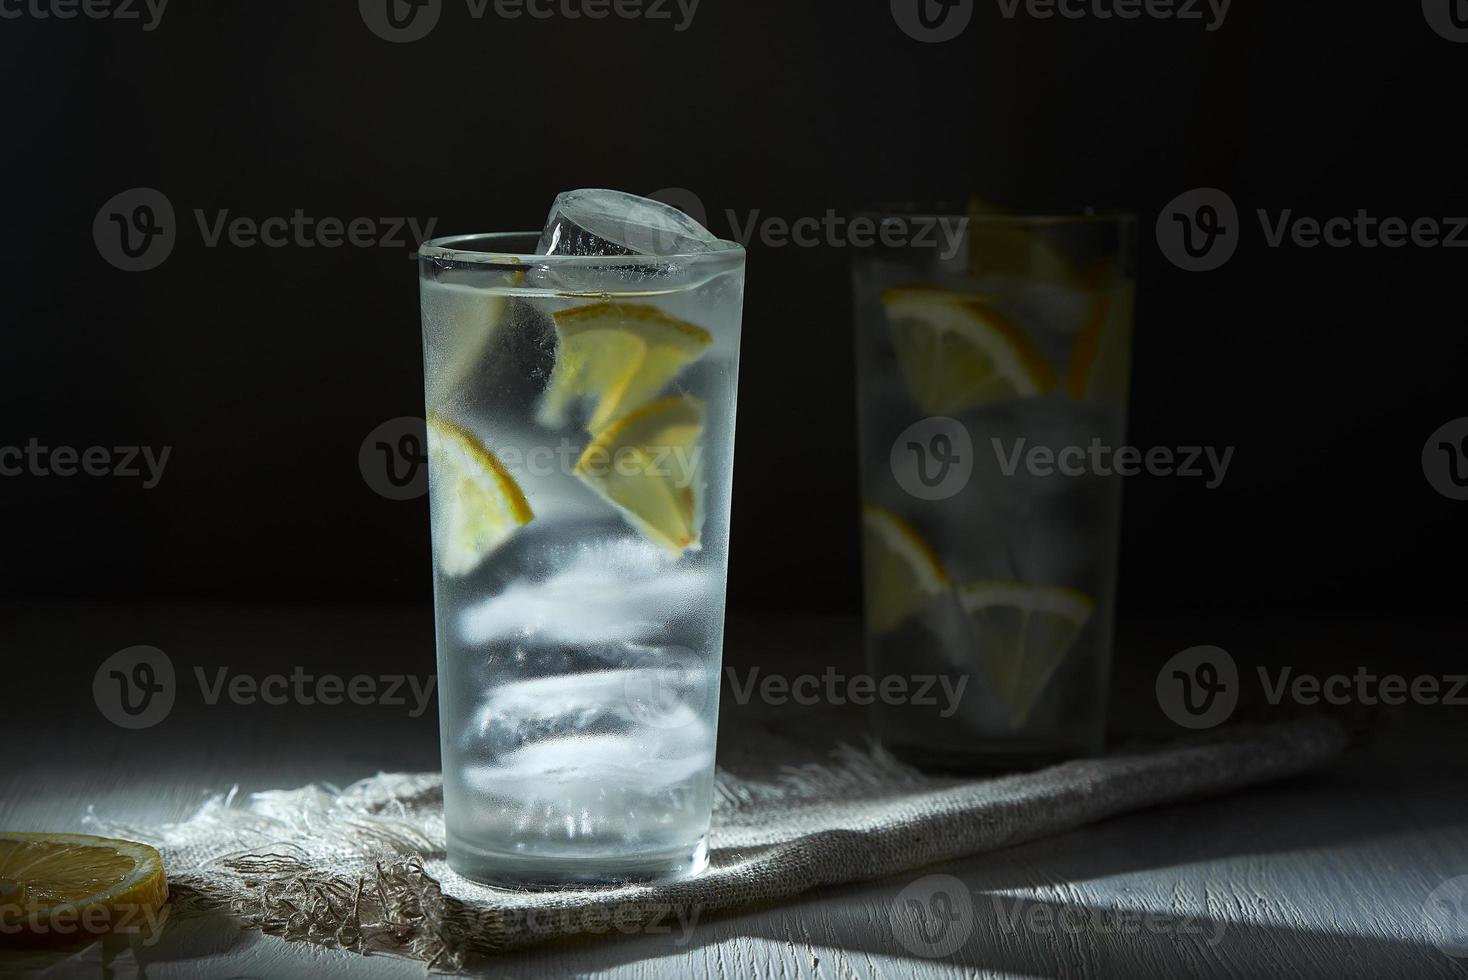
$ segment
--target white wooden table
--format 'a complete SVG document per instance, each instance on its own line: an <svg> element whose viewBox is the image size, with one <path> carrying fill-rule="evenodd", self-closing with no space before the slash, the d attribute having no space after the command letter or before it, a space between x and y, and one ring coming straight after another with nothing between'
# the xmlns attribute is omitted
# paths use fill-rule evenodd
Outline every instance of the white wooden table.
<svg viewBox="0 0 1468 980"><path fill-rule="evenodd" d="M1305 977L1468 977L1468 962L1440 950L1423 902L1444 880L1468 873L1462 719L1443 707L1409 715L1323 773L1221 799L1146 812L1011 850L883 881L832 889L784 905L706 918L692 930L551 945L500 958L485 968L495 976L724 977L731 978L1300 976ZM0 776L0 828L80 831L88 805L110 818L141 824L185 818L213 791L276 788L323 780L343 784L381 770L435 768L438 747L432 721L368 706L309 710L181 703L164 723L146 731L123 732L102 719L91 698L92 671L109 652L140 642L167 647L178 664L247 664L260 673L299 661L350 674L390 650L399 669L431 671L431 640L420 614L181 608L7 611L6 669L22 679L6 696L6 715L23 721ZM174 920L154 945L113 950L85 952L68 961L60 954L0 952L0 975L48 975L171 978L411 977L424 973L420 964L326 950L245 931L220 918ZM893 909L903 888L933 873L959 878L973 907L965 940L951 955L927 956L906 948L893 934ZM849 643L851 624L809 620L787 630ZM731 650L770 632L765 623L731 626Z"/></svg>

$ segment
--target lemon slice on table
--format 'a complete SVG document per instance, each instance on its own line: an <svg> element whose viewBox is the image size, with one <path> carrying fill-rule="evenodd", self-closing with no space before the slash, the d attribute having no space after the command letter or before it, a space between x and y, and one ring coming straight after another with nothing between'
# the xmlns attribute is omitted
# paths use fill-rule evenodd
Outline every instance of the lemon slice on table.
<svg viewBox="0 0 1468 980"><path fill-rule="evenodd" d="M1009 709L1012 728L1022 727L1051 677L1068 655L1094 609L1094 599L1074 589L1004 580L976 580L958 587L959 601L974 627L978 652L1001 700Z"/></svg>
<svg viewBox="0 0 1468 980"><path fill-rule="evenodd" d="M158 920L158 911L168 899L168 887L161 858L154 848L135 842L84 835L0 832L0 942L72 942L96 939L99 934L116 932L143 933Z"/></svg>
<svg viewBox="0 0 1468 980"><path fill-rule="evenodd" d="M882 300L890 325L896 355L909 388L922 410L935 416L998 401L1044 394L1056 386L1055 372L1038 348L1019 328L980 297L923 286L902 286L884 291Z"/></svg>
<svg viewBox="0 0 1468 980"><path fill-rule="evenodd" d="M468 430L433 412L427 418L430 476L434 486L433 504L436 549L441 570L448 576L463 576L478 567L482 561L534 516L520 487L494 454Z"/></svg>
<svg viewBox="0 0 1468 980"><path fill-rule="evenodd" d="M1074 262L1064 248L1047 236L1039 226L1019 220L1007 220L1009 212L976 196L970 199L968 210L968 273L975 278L1014 278L1074 285L1080 279Z"/></svg>
<svg viewBox="0 0 1468 980"><path fill-rule="evenodd" d="M559 344L552 376L539 408L540 422L553 428L564 425L572 405L585 402L591 405L585 428L594 434L655 398L686 366L698 358L711 345L712 337L706 330L676 318L649 304L604 302L564 310L553 315Z"/></svg>
<svg viewBox="0 0 1468 980"><path fill-rule="evenodd" d="M1065 392L1076 399L1092 399L1125 404L1129 382L1131 341L1135 284L1131 279L1114 277L1114 259L1099 260L1092 268L1092 311L1089 320L1075 338L1065 385Z"/></svg>
<svg viewBox="0 0 1468 980"><path fill-rule="evenodd" d="M632 525L675 558L700 545L703 489L701 480L699 443L705 426L704 404L696 398L679 395L647 404L609 426L592 439L575 466L575 476L616 505Z"/></svg>
<svg viewBox="0 0 1468 980"><path fill-rule="evenodd" d="M863 571L868 625L875 634L889 632L922 609L948 587L949 579L934 551L905 520L890 511L875 504L862 503L863 538Z"/></svg>

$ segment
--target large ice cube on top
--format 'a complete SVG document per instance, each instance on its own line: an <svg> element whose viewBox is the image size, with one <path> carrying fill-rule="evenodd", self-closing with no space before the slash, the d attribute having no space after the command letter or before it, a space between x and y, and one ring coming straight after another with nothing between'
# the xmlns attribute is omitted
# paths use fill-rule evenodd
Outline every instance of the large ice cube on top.
<svg viewBox="0 0 1468 980"><path fill-rule="evenodd" d="M657 201L617 191L602 189L580 189L562 193L555 199L537 247L537 254L597 256L637 255L673 255L709 251L719 240L700 224L678 209Z"/></svg>

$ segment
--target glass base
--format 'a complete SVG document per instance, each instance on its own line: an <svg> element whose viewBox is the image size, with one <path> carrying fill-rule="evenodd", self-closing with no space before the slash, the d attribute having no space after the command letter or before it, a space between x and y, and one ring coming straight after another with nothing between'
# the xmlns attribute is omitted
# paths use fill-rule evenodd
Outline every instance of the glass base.
<svg viewBox="0 0 1468 980"><path fill-rule="evenodd" d="M583 856L510 853L470 846L450 838L447 849L448 863L453 870L464 877L486 885L516 888L548 889L669 882L694 877L708 867L707 841L703 837L692 847L670 851L613 856L604 854Z"/></svg>

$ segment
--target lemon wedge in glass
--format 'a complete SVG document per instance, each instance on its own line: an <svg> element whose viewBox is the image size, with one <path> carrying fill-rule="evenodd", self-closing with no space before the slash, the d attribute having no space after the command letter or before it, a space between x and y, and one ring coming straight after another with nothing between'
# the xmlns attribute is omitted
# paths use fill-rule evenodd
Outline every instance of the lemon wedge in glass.
<svg viewBox="0 0 1468 980"><path fill-rule="evenodd" d="M1065 383L1065 392L1074 398L1107 401L1125 406L1129 384L1131 339L1135 285L1133 279L1115 276L1113 258L1094 263L1091 273L1092 310L1088 320L1076 336Z"/></svg>
<svg viewBox="0 0 1468 980"><path fill-rule="evenodd" d="M969 275L977 279L1012 278L1025 281L1039 281L1075 285L1079 278L1075 264L1065 249L1046 235L1038 222L1015 218L991 202L975 196L969 201L967 237Z"/></svg>
<svg viewBox="0 0 1468 980"><path fill-rule="evenodd" d="M949 579L934 551L903 518L875 504L862 503L863 540L863 571L868 625L875 634L889 632L923 608L948 587Z"/></svg>
<svg viewBox="0 0 1468 980"><path fill-rule="evenodd" d="M1021 728L1056 669L1067 657L1094 610L1094 599L1072 588L1003 580L977 580L958 587L959 602L974 627L978 656L993 682L999 698L1009 708L1011 727Z"/></svg>
<svg viewBox="0 0 1468 980"><path fill-rule="evenodd" d="M435 413L428 414L427 425L435 543L439 565L444 574L453 577L469 574L534 515L521 489L500 461L471 431Z"/></svg>
<svg viewBox="0 0 1468 980"><path fill-rule="evenodd" d="M576 463L574 474L588 486L614 503L632 525L676 559L689 549L700 547L703 489L700 473L700 441L705 425L704 404L696 398L680 395L649 403L611 424L592 439Z"/></svg>
<svg viewBox="0 0 1468 980"><path fill-rule="evenodd" d="M564 426L573 405L588 404L587 431L595 433L655 399L686 366L698 358L710 345L713 337L704 329L671 316L651 304L602 302L563 310L553 315L558 341L556 362L539 410L539 422L550 427Z"/></svg>
<svg viewBox="0 0 1468 980"><path fill-rule="evenodd" d="M1056 386L1056 373L1039 349L1010 319L989 305L982 297L923 286L904 286L886 290L882 296L897 358L910 391L923 411L931 415L955 413L983 404L1015 398L1042 395Z"/></svg>

